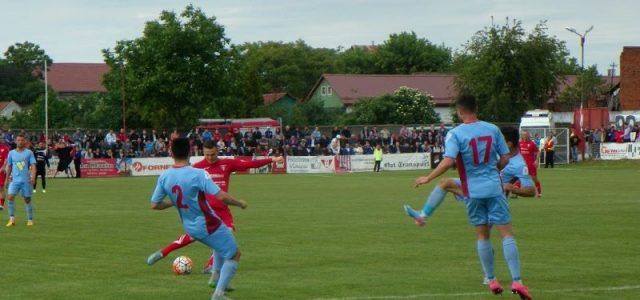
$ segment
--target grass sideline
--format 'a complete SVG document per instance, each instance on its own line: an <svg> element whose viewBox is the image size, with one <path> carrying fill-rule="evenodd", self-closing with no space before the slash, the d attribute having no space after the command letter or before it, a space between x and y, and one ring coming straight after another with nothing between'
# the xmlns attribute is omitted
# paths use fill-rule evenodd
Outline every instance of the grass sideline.
<svg viewBox="0 0 640 300"><path fill-rule="evenodd" d="M238 226L237 236L243 255L230 298L235 299L298 299L387 297L422 299L452 298L495 299L481 283L482 275L476 254L474 232L468 224L463 207L449 196L424 228L417 228L401 209L403 203L420 206L434 184L418 189L412 187L414 178L427 172L383 172L340 175L234 175L230 192L248 201L248 210L234 210ZM0 278L0 299L208 299L212 290L206 286L207 277L199 273L210 252L198 243L178 251L151 267L144 264L148 254L178 237L182 231L175 208L160 212L150 210L148 200L157 178L63 179L50 180L46 194L36 193L34 197L35 228L25 227L24 203L18 198L16 215L18 223L15 228L0 228L0 251L3 263ZM510 199L516 235L521 256L523 278L536 299L635 299L640 297L640 201L638 197L639 161L593 162L538 171L543 183L543 199ZM179 255L190 256L196 265L194 275L176 276L171 273L171 261ZM507 287L510 282L499 239L494 239L497 276ZM6 209L0 216L1 226L7 222ZM628 289L599 290L621 286L633 287ZM584 293L563 291L590 288ZM505 294L502 299L518 299L515 295Z"/></svg>

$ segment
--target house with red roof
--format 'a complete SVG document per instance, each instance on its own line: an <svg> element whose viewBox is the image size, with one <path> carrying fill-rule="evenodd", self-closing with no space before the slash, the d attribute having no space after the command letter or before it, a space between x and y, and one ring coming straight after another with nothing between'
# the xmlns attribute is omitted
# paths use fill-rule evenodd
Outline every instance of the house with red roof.
<svg viewBox="0 0 640 300"><path fill-rule="evenodd" d="M103 75L109 72L109 67L104 63L53 63L49 68L47 75L49 86L61 97L67 96L106 92L106 88L102 84Z"/></svg>
<svg viewBox="0 0 640 300"><path fill-rule="evenodd" d="M351 106L361 99L377 97L392 93L403 86L417 89L432 96L435 103L435 109L443 122L451 122L450 107L457 94L455 87L455 74L434 74L394 75L325 74L320 77L304 101L318 101L327 109L345 108L349 112Z"/></svg>

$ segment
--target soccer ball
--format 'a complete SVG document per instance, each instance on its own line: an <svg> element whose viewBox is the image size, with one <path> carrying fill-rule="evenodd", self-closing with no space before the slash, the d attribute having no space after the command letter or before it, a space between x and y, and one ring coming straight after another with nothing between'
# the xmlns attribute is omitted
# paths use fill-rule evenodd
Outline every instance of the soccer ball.
<svg viewBox="0 0 640 300"><path fill-rule="evenodd" d="M178 256L173 262L173 270L176 275L183 275L190 274L192 270L193 265L192 261L189 257L185 256Z"/></svg>

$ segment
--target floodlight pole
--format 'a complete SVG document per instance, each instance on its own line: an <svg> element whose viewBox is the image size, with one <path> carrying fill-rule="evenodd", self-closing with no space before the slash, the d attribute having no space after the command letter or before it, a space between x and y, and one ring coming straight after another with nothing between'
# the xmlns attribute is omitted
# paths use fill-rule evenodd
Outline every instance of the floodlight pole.
<svg viewBox="0 0 640 300"><path fill-rule="evenodd" d="M44 100L45 120L45 144L48 148L49 143L48 126L48 86L47 65L47 59L45 56L44 63L44 70L45 96Z"/></svg>
<svg viewBox="0 0 640 300"><path fill-rule="evenodd" d="M565 28L566 30L575 34L580 37L581 57L581 70L582 74L580 88L580 128L582 131L583 125L583 113L584 91L584 73L585 75L584 68L584 48L586 36L593 28L591 25L583 34L578 33L574 28L568 27Z"/></svg>

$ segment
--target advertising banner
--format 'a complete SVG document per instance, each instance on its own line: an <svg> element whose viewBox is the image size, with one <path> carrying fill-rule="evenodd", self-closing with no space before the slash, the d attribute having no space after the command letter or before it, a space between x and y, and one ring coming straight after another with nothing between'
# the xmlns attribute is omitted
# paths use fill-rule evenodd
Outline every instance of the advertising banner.
<svg viewBox="0 0 640 300"><path fill-rule="evenodd" d="M113 177L118 176L118 170L116 166L116 159L82 159L80 167L81 171L81 177L89 177L87 178L96 177Z"/></svg>
<svg viewBox="0 0 640 300"><path fill-rule="evenodd" d="M334 156L288 156L287 158L286 165L287 173L334 173L336 169L335 158Z"/></svg>

